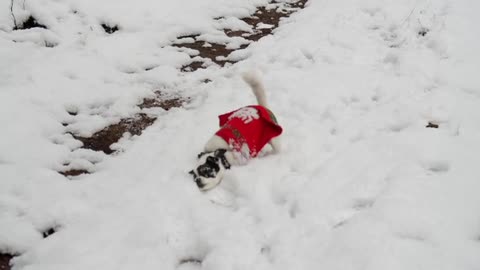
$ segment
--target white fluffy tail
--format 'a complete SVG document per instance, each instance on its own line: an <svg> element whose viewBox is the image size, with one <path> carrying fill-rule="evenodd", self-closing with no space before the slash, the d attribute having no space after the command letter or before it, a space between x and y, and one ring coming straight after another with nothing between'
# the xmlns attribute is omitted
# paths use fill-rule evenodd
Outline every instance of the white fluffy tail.
<svg viewBox="0 0 480 270"><path fill-rule="evenodd" d="M267 107L267 101L264 87L259 77L256 73L252 72L246 72L248 73L244 73L242 77L243 77L244 81L250 86L257 100L258 104L262 106Z"/></svg>

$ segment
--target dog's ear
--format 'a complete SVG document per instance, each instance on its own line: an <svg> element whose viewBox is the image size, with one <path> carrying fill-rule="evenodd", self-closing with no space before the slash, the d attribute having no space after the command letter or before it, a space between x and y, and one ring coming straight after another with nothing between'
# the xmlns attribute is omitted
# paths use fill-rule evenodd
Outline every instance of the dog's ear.
<svg viewBox="0 0 480 270"><path fill-rule="evenodd" d="M225 153L228 151L225 149L217 149L214 154L215 156L215 157L219 158L222 163L222 164L225 168L226 169L230 169L231 167L231 166L226 157L225 158Z"/></svg>
<svg viewBox="0 0 480 270"><path fill-rule="evenodd" d="M196 175L194 171L192 170L188 172L189 174L195 177Z"/></svg>
<svg viewBox="0 0 480 270"><path fill-rule="evenodd" d="M199 159L204 155L208 153L209 152L202 152L197 155L197 159Z"/></svg>
<svg viewBox="0 0 480 270"><path fill-rule="evenodd" d="M216 151L215 149L214 156L217 157L223 157L225 154L227 150L225 149L217 149Z"/></svg>

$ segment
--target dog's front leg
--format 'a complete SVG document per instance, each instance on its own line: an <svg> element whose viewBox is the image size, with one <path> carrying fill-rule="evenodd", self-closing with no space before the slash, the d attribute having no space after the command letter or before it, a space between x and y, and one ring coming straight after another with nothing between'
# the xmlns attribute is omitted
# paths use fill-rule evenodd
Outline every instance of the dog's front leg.
<svg viewBox="0 0 480 270"><path fill-rule="evenodd" d="M230 164L235 166L244 165L247 163L245 158L240 154L242 153L234 152L231 149L231 148L225 140L220 137L216 135L213 135L206 144L204 148L205 153L206 152L213 152L219 149L224 149L226 150L225 155L225 157Z"/></svg>
<svg viewBox="0 0 480 270"><path fill-rule="evenodd" d="M248 162L248 158L244 157L241 153L238 152L228 151L225 153L225 157L230 164L235 166L239 166L246 165Z"/></svg>

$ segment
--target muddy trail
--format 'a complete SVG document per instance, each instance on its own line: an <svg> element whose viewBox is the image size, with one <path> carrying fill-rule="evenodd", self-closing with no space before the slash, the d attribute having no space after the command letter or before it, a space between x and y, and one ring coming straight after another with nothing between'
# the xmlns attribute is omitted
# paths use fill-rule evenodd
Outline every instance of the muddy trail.
<svg viewBox="0 0 480 270"><path fill-rule="evenodd" d="M142 112L140 112L131 117L122 119L117 123L108 126L88 137L79 136L73 133L69 133L73 138L83 143L81 148L104 153L104 154L109 155L115 153L115 150L111 149L111 145L118 142L123 137L125 133L138 136L142 134L143 130L154 123L157 118ZM184 103L189 101L189 97L168 96L160 91L156 91L154 97L150 98L144 98L142 102L136 105L141 109L161 108L167 111L175 107L182 107ZM87 169L76 166L72 167L70 162L66 162L62 165L67 169L59 171L59 173L65 176L70 177L92 173ZM78 112L69 112L74 118ZM70 124L64 124L67 129Z"/></svg>
<svg viewBox="0 0 480 270"><path fill-rule="evenodd" d="M11 268L10 261L16 256L20 254L0 253L0 270L10 270ZM52 228L48 228L42 231L40 231L41 234L44 239L50 236L55 233L56 233L59 228L57 227L50 227Z"/></svg>
<svg viewBox="0 0 480 270"><path fill-rule="evenodd" d="M266 6L259 6L251 16L239 18L249 26L249 31L239 31L227 28L221 29L227 38L234 39L241 40L237 47L232 47L227 43L210 42L203 37L201 33L194 33L177 37L169 46L188 53L191 59L180 68L181 72L193 72L214 65L222 67L234 64L240 60L228 57L234 52L245 49L253 43L258 42L261 38L272 34L275 29L281 25L281 20L304 8L308 0L301 0L290 3L281 3L273 1ZM79 149L88 149L106 155L117 153L111 146L116 143L127 133L132 135L140 136L144 130L158 120L156 116L152 116L142 110L152 108L161 108L167 111L173 108L181 108L190 101L190 97L167 95L161 91L156 90L153 97L145 98L137 105L140 112L130 117L121 119L116 123L105 127L91 136L85 137L68 131L69 123L63 123L65 134L69 134L76 140L81 142L82 146L71 151L73 152ZM58 172L68 178L73 179L78 176L92 173L93 170L72 164L66 160ZM25 22L15 22L14 30L34 28L47 28L33 17L29 17ZM10 262L17 254L0 253L0 270L11 270ZM188 258L179 262L179 264L201 264L201 260ZM110 34L118 30L117 26L102 24L103 29ZM58 228L52 228L40 233L46 238L55 233ZM79 113L72 110L69 114L74 118ZM213 20L220 21L229 18L219 17ZM211 82L207 79L204 83Z"/></svg>
<svg viewBox="0 0 480 270"><path fill-rule="evenodd" d="M0 270L10 270L10 266L9 264L10 260L14 257L10 254L8 254L0 253Z"/></svg>
<svg viewBox="0 0 480 270"><path fill-rule="evenodd" d="M300 0L292 3L281 3L273 1L266 6L257 7L256 11L248 17L237 18L249 25L249 31L237 31L227 28L221 29L227 37L232 39L241 40L240 45L234 49L229 47L227 43L222 44L208 41L202 37L202 33L196 33L188 35L179 36L170 46L182 51L186 51L190 56L190 60L179 69L183 72L193 72L199 69L203 69L212 65L216 65L221 67L234 64L240 60L228 59L233 52L245 49L251 44L272 33L281 24L281 20L304 8L306 4L307 0ZM143 130L152 125L158 119L154 116L151 116L146 113L141 112L127 118L120 119L118 123L106 127L89 137L85 137L75 134L71 134L73 138L83 143L81 148L101 152L107 155L117 152L110 147L116 143L127 133L138 136L142 134ZM140 109L153 108L162 108L167 111L174 107L183 107L191 99L188 97L177 96L173 97L165 95L160 91L155 91L155 97L151 98L145 98L142 103L137 105ZM88 169L73 165L67 161L63 165L59 173L70 178L84 174L93 173ZM214 19L219 21L227 19L224 17L219 17ZM70 112L71 116L75 116L76 112ZM63 125L68 129L68 124Z"/></svg>
<svg viewBox="0 0 480 270"><path fill-rule="evenodd" d="M288 17L295 12L305 7L307 0L301 0L293 3L280 3L273 1L267 6L257 7L256 11L251 16L239 19L244 22L249 26L249 31L240 31L227 28L222 29L226 36L233 38L238 38L242 39L241 44L234 49L229 47L228 44L222 44L213 42L203 39L201 34L196 34L181 36L171 45L180 49L189 49L195 51L191 57L191 62L183 66L181 70L185 72L189 72L208 67L213 64L218 65L222 67L228 64L233 64L239 61L227 58L233 52L247 48L251 43L259 41L261 38L271 34L280 24L282 18ZM214 20L220 21L227 19L226 17L219 17Z"/></svg>

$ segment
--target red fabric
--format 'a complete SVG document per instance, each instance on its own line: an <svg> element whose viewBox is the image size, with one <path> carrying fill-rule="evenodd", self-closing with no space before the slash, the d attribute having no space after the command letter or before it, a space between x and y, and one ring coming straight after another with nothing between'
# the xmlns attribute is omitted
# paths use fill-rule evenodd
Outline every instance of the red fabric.
<svg viewBox="0 0 480 270"><path fill-rule="evenodd" d="M220 124L221 129L215 134L222 138L231 146L233 150L246 154L250 157L256 157L262 148L273 138L281 134L283 129L277 123L274 115L269 110L262 106L258 105L253 105L251 106L243 107L239 109L219 116Z"/></svg>

